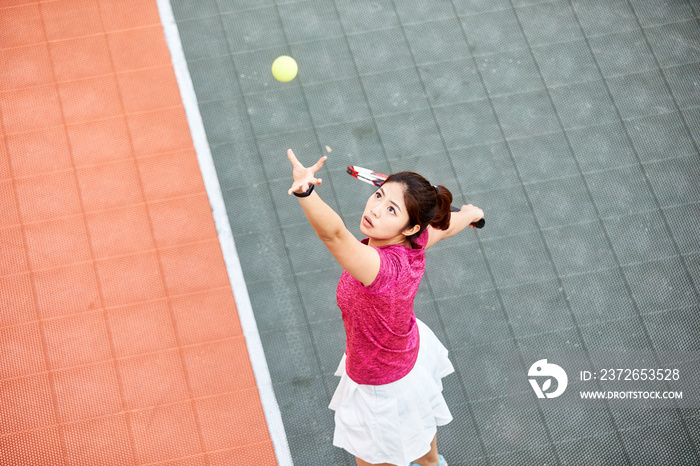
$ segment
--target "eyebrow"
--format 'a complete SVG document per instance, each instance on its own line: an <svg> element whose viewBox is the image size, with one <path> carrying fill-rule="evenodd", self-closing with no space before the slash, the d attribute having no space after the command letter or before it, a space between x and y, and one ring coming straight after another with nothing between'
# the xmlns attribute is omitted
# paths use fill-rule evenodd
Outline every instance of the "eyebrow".
<svg viewBox="0 0 700 466"><path fill-rule="evenodd" d="M394 205L400 212L401 210L400 206L395 202L396 201L390 200L390 203ZM383 197L385 194L384 189L380 187L380 188L378 189L381 193Z"/></svg>

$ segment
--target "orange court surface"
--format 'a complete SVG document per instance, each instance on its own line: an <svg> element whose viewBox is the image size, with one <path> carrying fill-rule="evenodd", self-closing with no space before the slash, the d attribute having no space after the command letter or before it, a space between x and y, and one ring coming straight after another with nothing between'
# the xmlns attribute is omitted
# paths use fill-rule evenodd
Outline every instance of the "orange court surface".
<svg viewBox="0 0 700 466"><path fill-rule="evenodd" d="M155 0L4 0L0 6L0 105L2 132L0 151L0 376L0 465L201 464L276 464L276 459L195 150Z"/></svg>

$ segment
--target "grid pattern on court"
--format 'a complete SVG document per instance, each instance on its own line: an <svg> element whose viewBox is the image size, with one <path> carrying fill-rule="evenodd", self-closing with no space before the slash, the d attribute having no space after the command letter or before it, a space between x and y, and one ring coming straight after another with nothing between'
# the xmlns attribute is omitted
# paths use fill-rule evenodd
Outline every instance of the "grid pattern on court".
<svg viewBox="0 0 700 466"><path fill-rule="evenodd" d="M0 377L0 464L11 466L41 465L240 464L249 461L273 465L274 453L225 265L157 8L154 0L13 0L0 3Z"/></svg>
<svg viewBox="0 0 700 466"><path fill-rule="evenodd" d="M286 195L291 177L284 151L291 146L305 164L329 154L319 192L359 236L358 219L371 188L346 176L344 167L353 164L388 173L410 168L451 189L457 201L478 204L487 212L487 227L441 243L428 253L427 269L415 309L448 347L458 372L445 380L446 396L456 419L439 431L439 446L451 464L642 464L652 456L662 465L699 462L698 406L656 410L634 403L622 409L604 403L584 404L570 398L555 408L535 398L525 376L535 354L555 359L558 354L638 350L658 359L662 351L679 351L697 365L700 268L700 51L699 2L692 0L516 0L200 1L172 0L174 10L292 452L296 464L354 464L350 456L331 445L333 419L327 405L338 380L332 375L344 348L344 334L334 294L340 270L309 227L295 199ZM274 57L289 53L299 62L299 77L282 85L269 74Z"/></svg>

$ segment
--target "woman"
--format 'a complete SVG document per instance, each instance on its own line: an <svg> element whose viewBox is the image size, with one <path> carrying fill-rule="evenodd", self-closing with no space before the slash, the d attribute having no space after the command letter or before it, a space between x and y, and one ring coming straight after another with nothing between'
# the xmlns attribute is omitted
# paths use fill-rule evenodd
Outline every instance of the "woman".
<svg viewBox="0 0 700 466"><path fill-rule="evenodd" d="M425 250L441 240L456 234L485 215L477 206L464 205L459 212L450 212L452 196L446 187L433 185L416 173L404 172L393 175L368 199L359 228L367 238L359 242L348 230L340 217L313 190L323 182L314 175L324 164L326 156L309 168L303 167L290 148L287 154L293 168L293 184L287 193L296 195L310 223L324 244L344 269L338 285L337 298L346 331L346 350L336 373L341 379L329 407L335 411L334 445L345 449L355 456L358 465L379 464L404 466L410 462L422 466L448 466L437 450L436 437L437 426L446 424L453 419L442 395L442 378L454 371L444 347L429 328L415 317L412 304L425 267Z"/></svg>

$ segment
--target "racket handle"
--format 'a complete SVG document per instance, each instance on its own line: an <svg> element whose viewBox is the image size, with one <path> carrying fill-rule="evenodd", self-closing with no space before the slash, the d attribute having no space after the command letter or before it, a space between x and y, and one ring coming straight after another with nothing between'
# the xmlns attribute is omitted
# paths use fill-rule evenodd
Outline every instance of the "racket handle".
<svg viewBox="0 0 700 466"><path fill-rule="evenodd" d="M483 218L477 221L470 224L472 227L480 229L484 227L485 223L485 219ZM456 212L460 211L460 209L454 206L451 206L450 209L452 212Z"/></svg>

